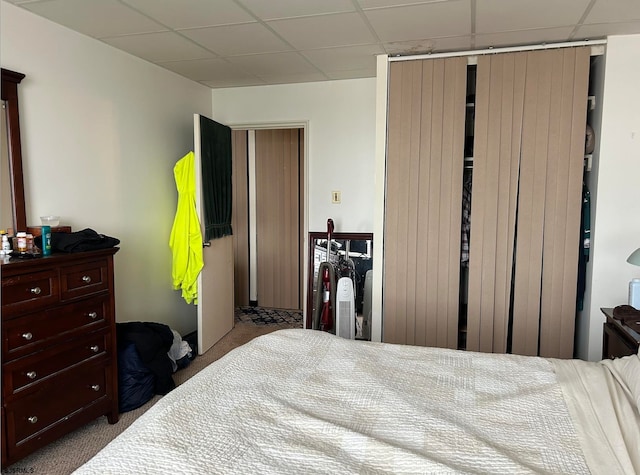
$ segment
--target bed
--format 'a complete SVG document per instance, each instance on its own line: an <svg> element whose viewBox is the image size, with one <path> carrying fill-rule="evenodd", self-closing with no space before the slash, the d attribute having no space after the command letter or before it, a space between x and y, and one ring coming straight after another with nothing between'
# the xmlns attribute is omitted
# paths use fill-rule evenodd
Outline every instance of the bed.
<svg viewBox="0 0 640 475"><path fill-rule="evenodd" d="M490 354L347 340L314 330L282 330L257 338L225 355L165 396L79 470L77 474L264 473L503 473L640 474L640 358L636 355L600 363Z"/></svg>

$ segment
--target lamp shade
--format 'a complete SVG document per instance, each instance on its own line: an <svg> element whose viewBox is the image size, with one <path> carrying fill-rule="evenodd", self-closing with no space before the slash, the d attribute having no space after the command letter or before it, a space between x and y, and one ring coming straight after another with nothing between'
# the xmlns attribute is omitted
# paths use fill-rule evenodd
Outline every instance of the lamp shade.
<svg viewBox="0 0 640 475"><path fill-rule="evenodd" d="M634 265L640 266L640 248L638 249L637 249L627 258L627 262Z"/></svg>

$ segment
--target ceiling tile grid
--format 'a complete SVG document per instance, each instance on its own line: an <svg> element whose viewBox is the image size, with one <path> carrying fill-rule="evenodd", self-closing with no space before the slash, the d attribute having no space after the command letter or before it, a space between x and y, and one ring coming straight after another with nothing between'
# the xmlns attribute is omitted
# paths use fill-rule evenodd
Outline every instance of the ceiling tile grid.
<svg viewBox="0 0 640 475"><path fill-rule="evenodd" d="M376 54L405 55L468 50L603 38L609 35L640 33L640 0L276 0L0 0L14 5L213 88L374 77L376 73Z"/></svg>

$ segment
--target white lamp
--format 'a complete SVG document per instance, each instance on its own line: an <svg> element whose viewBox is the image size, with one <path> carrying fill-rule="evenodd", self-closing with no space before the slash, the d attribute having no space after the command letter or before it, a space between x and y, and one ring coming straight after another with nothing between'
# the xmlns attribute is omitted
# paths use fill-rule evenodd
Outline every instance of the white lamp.
<svg viewBox="0 0 640 475"><path fill-rule="evenodd" d="M634 265L640 266L640 248L638 249L637 249L627 258L627 262Z"/></svg>
<svg viewBox="0 0 640 475"><path fill-rule="evenodd" d="M640 279L632 279L629 285L629 305L639 310L640 310ZM627 262L636 266L640 266L640 249L637 249L627 258Z"/></svg>

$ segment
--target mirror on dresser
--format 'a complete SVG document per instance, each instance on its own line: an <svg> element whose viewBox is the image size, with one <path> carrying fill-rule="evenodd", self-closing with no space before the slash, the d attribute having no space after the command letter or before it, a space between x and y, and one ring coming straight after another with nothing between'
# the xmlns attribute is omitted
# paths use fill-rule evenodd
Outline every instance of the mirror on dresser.
<svg viewBox="0 0 640 475"><path fill-rule="evenodd" d="M0 228L6 229L11 227L15 231L27 229L26 220L26 213L20 132L18 86L25 76L24 74L1 68L2 128L2 148L1 193L2 204L0 208Z"/></svg>
<svg viewBox="0 0 640 475"><path fill-rule="evenodd" d="M355 305L356 316L362 325L362 333L357 339L370 340L371 287L373 244L373 233L332 233L329 260L334 266L336 277L345 276L351 277L354 283ZM319 232L310 232L308 256L309 267L308 272L306 327L312 328L313 315L320 310L321 299L318 293L318 276L320 264L327 261L327 234Z"/></svg>

